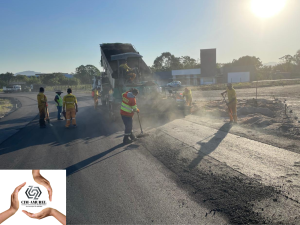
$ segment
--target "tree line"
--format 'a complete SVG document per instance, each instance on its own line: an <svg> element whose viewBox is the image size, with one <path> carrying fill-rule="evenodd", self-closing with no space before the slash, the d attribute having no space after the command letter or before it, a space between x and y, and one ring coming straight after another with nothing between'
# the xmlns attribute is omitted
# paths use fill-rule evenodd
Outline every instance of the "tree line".
<svg viewBox="0 0 300 225"><path fill-rule="evenodd" d="M18 75L14 76L14 74L9 72L0 74L0 87L5 86L6 86L11 82L26 82L27 85L36 84L41 84L49 86L62 85L68 85L72 86L82 84L91 84L94 76L101 76L99 69L92 65L82 65L78 67L77 67L75 71L74 76L73 78L68 78L62 73L57 72L52 74L42 75L38 77L34 76Z"/></svg>
<svg viewBox="0 0 300 225"><path fill-rule="evenodd" d="M280 62L275 65L263 65L262 61L258 57L252 56L243 56L238 59L233 59L232 62L226 63L217 63L217 73L222 74L222 69L229 69L230 67L243 66L250 66L254 67L257 71L257 76L258 80L274 79L274 74L279 73L289 73L291 78L300 78L300 49L293 55L286 55L280 58ZM169 52L164 52L154 60L153 65L149 68L154 72L168 71L172 70L187 69L201 68L201 63L199 59L197 60L190 57L186 56L177 57ZM284 76L279 78L285 78Z"/></svg>

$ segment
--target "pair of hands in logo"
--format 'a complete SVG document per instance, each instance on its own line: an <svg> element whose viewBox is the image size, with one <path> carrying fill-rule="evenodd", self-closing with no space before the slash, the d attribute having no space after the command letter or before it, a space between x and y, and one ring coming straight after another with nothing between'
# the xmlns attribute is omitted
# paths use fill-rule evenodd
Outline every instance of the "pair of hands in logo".
<svg viewBox="0 0 300 225"><path fill-rule="evenodd" d="M24 183L15 188L15 189L11 196L11 207L7 210L0 214L0 224L13 215L18 211L19 207L19 205L18 194L21 189L21 188L25 186L26 182L24 182ZM65 225L66 223L66 217L58 211L54 209L50 208L46 208L44 209L38 213L33 214L28 212L24 210L21 211L31 218L42 219L46 217L51 216L55 217L58 221ZM52 188L49 181L46 179L41 175L39 170L32 170L33 178L37 183L45 187L48 191L49 196L49 200L52 201Z"/></svg>

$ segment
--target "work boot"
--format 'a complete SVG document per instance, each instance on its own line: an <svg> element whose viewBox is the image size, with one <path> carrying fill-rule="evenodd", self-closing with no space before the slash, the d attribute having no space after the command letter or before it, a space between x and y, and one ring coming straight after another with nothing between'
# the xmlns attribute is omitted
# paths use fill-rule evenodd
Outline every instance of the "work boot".
<svg viewBox="0 0 300 225"><path fill-rule="evenodd" d="M123 144L128 144L132 142L133 141L129 139L129 135L125 135L123 139Z"/></svg>
<svg viewBox="0 0 300 225"><path fill-rule="evenodd" d="M46 126L44 119L41 119L39 120L40 128L45 128Z"/></svg>
<svg viewBox="0 0 300 225"><path fill-rule="evenodd" d="M132 141L136 141L137 139L137 137L132 133L131 132L130 138Z"/></svg>

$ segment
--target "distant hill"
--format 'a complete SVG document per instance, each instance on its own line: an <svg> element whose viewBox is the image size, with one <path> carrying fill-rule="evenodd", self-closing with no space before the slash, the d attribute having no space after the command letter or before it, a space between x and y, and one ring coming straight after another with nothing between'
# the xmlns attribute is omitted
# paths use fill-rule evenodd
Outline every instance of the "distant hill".
<svg viewBox="0 0 300 225"><path fill-rule="evenodd" d="M24 72L19 72L14 74L14 76L21 75L32 76L36 76L34 75L42 72L28 71L22 71Z"/></svg>
<svg viewBox="0 0 300 225"><path fill-rule="evenodd" d="M274 66L278 64L277 62L267 62L269 63L265 63L262 65L267 66Z"/></svg>

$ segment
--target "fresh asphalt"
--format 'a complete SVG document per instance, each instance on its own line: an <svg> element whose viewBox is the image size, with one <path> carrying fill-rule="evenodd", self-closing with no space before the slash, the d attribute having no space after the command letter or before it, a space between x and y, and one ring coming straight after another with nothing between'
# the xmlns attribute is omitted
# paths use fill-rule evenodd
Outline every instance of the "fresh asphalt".
<svg viewBox="0 0 300 225"><path fill-rule="evenodd" d="M1 96L18 98L23 106L0 121L0 129L3 133L13 131L0 145L0 169L66 169L67 179L67 224L82 224L125 223L129 224L136 223L162 223L166 224L201 223L219 224L228 222L222 214L206 216L211 210L205 206L197 203L190 197L186 191L179 187L174 174L148 152L139 142L125 146L121 145L123 136L123 126L121 122L110 123L105 112L93 109L93 99L83 94L77 94L79 111L76 116L78 128L64 129L65 121L56 121L56 109L53 101L54 93L46 93L48 98L51 121L51 125L44 129L39 129L37 113L36 93L18 93L14 94L1 94Z"/></svg>
<svg viewBox="0 0 300 225"><path fill-rule="evenodd" d="M249 138L240 134L251 132L238 125L233 127L223 122L217 125L209 124L209 119L191 115L186 116L170 114L167 119L142 117L142 124L149 136L124 147L122 141L124 128L120 118L115 122L110 122L106 111L101 107L95 111L93 107L93 99L86 94L75 93L78 99L79 111L76 117L78 128L64 129L65 121L57 121L53 93L46 93L49 100L51 123L46 129L39 129L38 122L36 100L36 93L0 95L19 99L23 107L0 120L0 133L7 133L6 139L0 145L0 169L66 169L67 179L67 224L74 224L194 224L224 224L228 223L239 224L265 223L300 224L300 175L299 171L300 157L298 149L290 151L279 145L275 147L264 139L279 139L283 137L264 136ZM134 129L138 134L137 118L134 118Z"/></svg>

